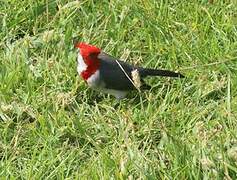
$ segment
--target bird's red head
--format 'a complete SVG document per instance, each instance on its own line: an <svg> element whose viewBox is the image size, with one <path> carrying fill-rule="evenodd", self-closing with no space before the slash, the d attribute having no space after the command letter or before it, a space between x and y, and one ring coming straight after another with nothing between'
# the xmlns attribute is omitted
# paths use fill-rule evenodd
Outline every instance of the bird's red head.
<svg viewBox="0 0 237 180"><path fill-rule="evenodd" d="M97 56L99 55L101 51L100 48L97 47L92 45L87 44L83 42L79 43L78 43L74 46L80 50L80 53L84 60L87 65L91 65L89 64L93 63L93 61L97 60Z"/></svg>
<svg viewBox="0 0 237 180"><path fill-rule="evenodd" d="M79 50L79 54L82 58L84 62L86 65L86 69L83 70L80 74L84 80L86 80L99 69L100 64L100 60L98 59L98 55L99 55L101 51L98 47L94 46L82 42L80 43L75 44L75 48L78 48ZM80 68L80 67L84 68L84 66L80 63L78 63L79 70Z"/></svg>

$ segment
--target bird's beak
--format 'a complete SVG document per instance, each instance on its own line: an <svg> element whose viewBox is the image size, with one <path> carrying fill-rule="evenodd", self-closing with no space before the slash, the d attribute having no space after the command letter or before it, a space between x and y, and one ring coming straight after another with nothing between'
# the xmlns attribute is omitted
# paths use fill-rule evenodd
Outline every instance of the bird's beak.
<svg viewBox="0 0 237 180"><path fill-rule="evenodd" d="M79 43L75 43L74 45L74 49L75 48L79 49Z"/></svg>
<svg viewBox="0 0 237 180"><path fill-rule="evenodd" d="M74 49L75 48L79 48L79 43L80 45L79 41L80 42L77 38L73 38Z"/></svg>

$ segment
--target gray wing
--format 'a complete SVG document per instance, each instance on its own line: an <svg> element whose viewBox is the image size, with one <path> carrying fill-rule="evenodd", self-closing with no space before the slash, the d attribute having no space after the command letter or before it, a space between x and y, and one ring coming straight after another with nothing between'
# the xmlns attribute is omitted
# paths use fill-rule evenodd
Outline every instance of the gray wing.
<svg viewBox="0 0 237 180"><path fill-rule="evenodd" d="M101 63L100 66L100 75L103 80L105 84L107 89L125 90L123 91L130 90L135 89L135 88L131 82L125 74L119 65L119 63L130 78L131 80L131 73L135 68L135 67L117 59L114 58L107 54L103 52L99 54L98 57L99 58Z"/></svg>

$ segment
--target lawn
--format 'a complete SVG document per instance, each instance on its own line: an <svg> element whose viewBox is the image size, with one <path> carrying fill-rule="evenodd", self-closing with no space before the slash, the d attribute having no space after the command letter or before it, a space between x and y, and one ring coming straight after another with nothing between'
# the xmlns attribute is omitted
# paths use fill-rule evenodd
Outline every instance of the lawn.
<svg viewBox="0 0 237 180"><path fill-rule="evenodd" d="M236 179L237 175L237 5L236 0L197 0L193 1L185 0L119 0L84 0L80 1L32 0L19 1L15 0L0 1L0 178L25 179L164 179ZM155 77L145 80L152 85L152 90L143 92L133 91L126 99L119 101L111 96L93 91L78 76L76 70L76 51L73 46L74 39L92 44L102 48L105 52L131 63L151 68L160 68L178 71L185 75L185 79L178 79Z"/></svg>

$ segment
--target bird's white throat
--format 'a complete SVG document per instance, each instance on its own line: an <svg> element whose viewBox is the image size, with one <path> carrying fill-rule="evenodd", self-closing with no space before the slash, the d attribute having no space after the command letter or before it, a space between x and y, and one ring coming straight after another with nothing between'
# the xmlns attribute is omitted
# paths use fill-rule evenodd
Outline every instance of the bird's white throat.
<svg viewBox="0 0 237 180"><path fill-rule="evenodd" d="M87 69L87 66L84 61L82 56L81 55L79 51L78 53L77 62L78 62L77 66L77 70L79 74L80 74Z"/></svg>
<svg viewBox="0 0 237 180"><path fill-rule="evenodd" d="M90 87L94 87L98 85L99 81L99 70L98 70L94 73L86 80L88 84ZM77 67L77 71L79 75L84 71L87 70L87 66L88 67L84 61L83 58L80 53L78 53L77 62L78 62Z"/></svg>

